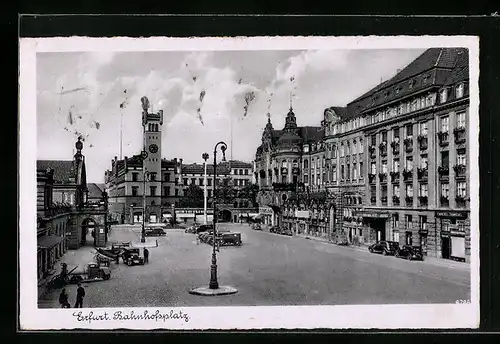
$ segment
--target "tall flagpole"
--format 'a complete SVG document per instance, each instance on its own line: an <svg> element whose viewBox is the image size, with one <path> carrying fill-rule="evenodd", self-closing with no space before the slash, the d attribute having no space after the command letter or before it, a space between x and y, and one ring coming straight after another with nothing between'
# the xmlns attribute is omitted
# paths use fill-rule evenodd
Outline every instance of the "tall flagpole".
<svg viewBox="0 0 500 344"><path fill-rule="evenodd" d="M120 110L120 161L122 158L122 152L123 144L122 140L123 128L123 112L124 111Z"/></svg>

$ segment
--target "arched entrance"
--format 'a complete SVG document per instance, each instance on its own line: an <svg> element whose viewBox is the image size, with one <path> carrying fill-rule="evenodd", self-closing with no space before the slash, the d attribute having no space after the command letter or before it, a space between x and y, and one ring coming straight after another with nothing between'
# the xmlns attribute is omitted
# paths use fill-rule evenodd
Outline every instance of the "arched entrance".
<svg viewBox="0 0 500 344"><path fill-rule="evenodd" d="M95 231L97 230L98 226L96 222L93 218L87 218L82 221L81 228L81 238L80 242L81 246L90 245L88 244L95 245L96 241L96 233Z"/></svg>
<svg viewBox="0 0 500 344"><path fill-rule="evenodd" d="M232 218L232 213L231 211L227 209L223 209L223 210L219 212L219 221L224 222L231 222Z"/></svg>

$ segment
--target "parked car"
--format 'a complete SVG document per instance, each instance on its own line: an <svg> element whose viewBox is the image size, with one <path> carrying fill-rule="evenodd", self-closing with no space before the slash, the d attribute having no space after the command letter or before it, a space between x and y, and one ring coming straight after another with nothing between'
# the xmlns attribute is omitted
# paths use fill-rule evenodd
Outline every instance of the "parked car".
<svg viewBox="0 0 500 344"><path fill-rule="evenodd" d="M241 237L241 233L235 232L230 232L232 231L228 232L218 233L218 238L220 246L232 245L235 246L241 246L242 242Z"/></svg>
<svg viewBox="0 0 500 344"><path fill-rule="evenodd" d="M399 248L399 243L392 241L380 241L376 243L369 246L369 252L374 253L380 253L384 255L394 255L397 251Z"/></svg>
<svg viewBox="0 0 500 344"><path fill-rule="evenodd" d="M421 247L416 246L404 245L404 246L400 248L396 251L395 256L399 258L405 258L409 260L424 260L423 252L422 251Z"/></svg>
<svg viewBox="0 0 500 344"><path fill-rule="evenodd" d="M129 266L136 265L144 265L144 261L143 257L140 256L140 249L138 248L126 248L122 254L122 256L123 262Z"/></svg>
<svg viewBox="0 0 500 344"><path fill-rule="evenodd" d="M272 226L271 228L270 226L269 232L274 233L278 233L279 229L280 228L276 226Z"/></svg>
<svg viewBox="0 0 500 344"><path fill-rule="evenodd" d="M211 225L200 225L196 230L197 232L195 233L205 232L213 230L213 224L209 224Z"/></svg>
<svg viewBox="0 0 500 344"><path fill-rule="evenodd" d="M262 230L262 228L260 224L258 223L256 223L252 225L252 229L255 230Z"/></svg>
<svg viewBox="0 0 500 344"><path fill-rule="evenodd" d="M145 231L145 236L165 236L166 234L166 232L161 228L157 228L157 227L155 228L146 228Z"/></svg>
<svg viewBox="0 0 500 344"><path fill-rule="evenodd" d="M198 233L198 228L201 226L199 225L195 225L188 227L185 231L185 233Z"/></svg>
<svg viewBox="0 0 500 344"><path fill-rule="evenodd" d="M284 235L291 236L293 235L292 230L291 230L287 228L284 228L282 229L280 234Z"/></svg>

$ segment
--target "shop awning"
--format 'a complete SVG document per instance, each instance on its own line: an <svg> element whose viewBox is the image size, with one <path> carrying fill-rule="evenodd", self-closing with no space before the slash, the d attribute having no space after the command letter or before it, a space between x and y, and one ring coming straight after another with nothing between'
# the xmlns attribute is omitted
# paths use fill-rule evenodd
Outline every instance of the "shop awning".
<svg viewBox="0 0 500 344"><path fill-rule="evenodd" d="M175 217L180 218L194 218L195 216L195 214L193 213L180 213L175 215L177 216ZM197 215L201 215L203 214L199 214Z"/></svg>
<svg viewBox="0 0 500 344"><path fill-rule="evenodd" d="M50 236L42 236L37 238L37 244L39 248L44 248L49 249L60 243L63 239L63 237L59 236L52 236L48 235Z"/></svg>

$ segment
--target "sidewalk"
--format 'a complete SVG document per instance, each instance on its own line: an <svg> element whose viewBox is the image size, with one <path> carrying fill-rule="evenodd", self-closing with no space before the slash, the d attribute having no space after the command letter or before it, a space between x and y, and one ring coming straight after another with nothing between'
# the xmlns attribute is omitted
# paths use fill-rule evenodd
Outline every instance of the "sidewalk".
<svg viewBox="0 0 500 344"><path fill-rule="evenodd" d="M470 263L458 262L456 261L426 256L424 262L425 263L436 266L442 266L457 269L470 270ZM352 245L337 245L333 242L329 241L328 238L314 236L302 234L296 234L292 236L295 237L307 240L312 240L328 244L331 244L343 249L348 249L360 251L364 252L368 252L368 245L362 244L360 246ZM275 233L270 233L266 230L265 232L271 234ZM274 235L279 235L278 233Z"/></svg>

